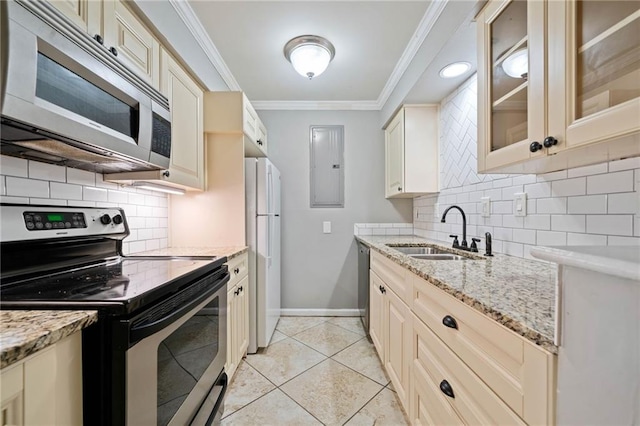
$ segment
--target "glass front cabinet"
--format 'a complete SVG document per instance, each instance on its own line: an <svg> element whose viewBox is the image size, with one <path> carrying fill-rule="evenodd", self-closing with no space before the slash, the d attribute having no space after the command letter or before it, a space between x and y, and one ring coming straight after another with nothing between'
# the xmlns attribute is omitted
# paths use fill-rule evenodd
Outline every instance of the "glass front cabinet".
<svg viewBox="0 0 640 426"><path fill-rule="evenodd" d="M478 171L484 172L539 173L640 155L640 1L576 0L490 0L477 18L478 40Z"/></svg>

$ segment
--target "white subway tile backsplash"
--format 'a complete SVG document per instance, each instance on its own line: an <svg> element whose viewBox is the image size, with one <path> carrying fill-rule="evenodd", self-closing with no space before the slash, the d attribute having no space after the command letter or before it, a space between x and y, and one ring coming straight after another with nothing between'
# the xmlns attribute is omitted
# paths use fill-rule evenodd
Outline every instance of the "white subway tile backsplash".
<svg viewBox="0 0 640 426"><path fill-rule="evenodd" d="M507 200L511 201L513 200L516 193L522 193L523 191L523 185L516 185L506 188L505 187L502 191L502 200Z"/></svg>
<svg viewBox="0 0 640 426"><path fill-rule="evenodd" d="M551 220L550 215L527 215L524 219L524 228L530 229L543 230L551 230Z"/></svg>
<svg viewBox="0 0 640 426"><path fill-rule="evenodd" d="M506 228L496 227L493 232L492 234L493 238L499 239L505 241L516 241L513 238L514 230L511 228ZM474 235L474 233L469 232L469 234Z"/></svg>
<svg viewBox="0 0 640 426"><path fill-rule="evenodd" d="M519 175L521 176L514 177L513 180L513 184L516 185L524 185L534 183L538 180L536 180L536 175Z"/></svg>
<svg viewBox="0 0 640 426"><path fill-rule="evenodd" d="M146 246L145 241L132 241L129 245L129 254L144 251L146 250Z"/></svg>
<svg viewBox="0 0 640 426"><path fill-rule="evenodd" d="M70 200L69 202L69 206L84 207L96 207L96 202L94 201L74 200Z"/></svg>
<svg viewBox="0 0 640 426"><path fill-rule="evenodd" d="M537 231L536 239L537 241L537 245L544 246L559 246L566 245L567 241L567 233L563 232L547 231Z"/></svg>
<svg viewBox="0 0 640 426"><path fill-rule="evenodd" d="M63 206L67 206L68 204L67 200L54 199L48 198L30 198L29 200L29 204L34 205L50 205Z"/></svg>
<svg viewBox="0 0 640 426"><path fill-rule="evenodd" d="M625 236L633 236L633 215L587 215L587 221L586 223L587 227L586 232L592 234L599 234Z"/></svg>
<svg viewBox="0 0 640 426"><path fill-rule="evenodd" d="M71 183L76 184L90 186L95 186L96 180L96 173L78 169L67 168L67 183Z"/></svg>
<svg viewBox="0 0 640 426"><path fill-rule="evenodd" d="M609 172L613 172L625 170L636 169L640 169L640 156L636 157L619 160L608 162L608 168Z"/></svg>
<svg viewBox="0 0 640 426"><path fill-rule="evenodd" d="M587 179L587 194L606 194L633 191L634 189L633 171L629 170L628 171L624 171L593 176L589 176Z"/></svg>
<svg viewBox="0 0 640 426"><path fill-rule="evenodd" d="M607 236L608 241L607 245L612 246L640 246L640 238L634 237Z"/></svg>
<svg viewBox="0 0 640 426"><path fill-rule="evenodd" d="M552 196L567 196L586 195L586 177L579 177L581 178L576 178L556 181L552 182Z"/></svg>
<svg viewBox="0 0 640 426"><path fill-rule="evenodd" d="M5 176L0 176L0 195L6 195L6 187Z"/></svg>
<svg viewBox="0 0 640 426"><path fill-rule="evenodd" d="M577 232L585 232L586 226L586 219L584 215L551 215L551 229L554 231Z"/></svg>
<svg viewBox="0 0 640 426"><path fill-rule="evenodd" d="M524 186L524 192L527 193L527 197L531 199L546 198L551 196L551 182L538 182L540 183L530 184Z"/></svg>
<svg viewBox="0 0 640 426"><path fill-rule="evenodd" d="M33 161L29 161L29 178L34 179L46 180L51 181L66 182L66 168L64 167L50 164Z"/></svg>
<svg viewBox="0 0 640 426"><path fill-rule="evenodd" d="M527 229L513 229L513 241L515 242L534 245L536 244L536 231Z"/></svg>
<svg viewBox="0 0 640 426"><path fill-rule="evenodd" d="M555 198L543 198L537 199L536 209L539 214L567 214L567 197L557 197Z"/></svg>
<svg viewBox="0 0 640 426"><path fill-rule="evenodd" d="M516 228L523 228L524 226L524 217L516 217L512 215L505 215L503 218L502 225L503 227Z"/></svg>
<svg viewBox="0 0 640 426"><path fill-rule="evenodd" d="M144 205L145 201L145 196L141 194L135 193L128 193L128 203L131 204L140 205Z"/></svg>
<svg viewBox="0 0 640 426"><path fill-rule="evenodd" d="M107 190L103 188L89 187L84 186L83 189L83 199L88 201L105 202L108 200ZM104 206L103 202L100 206Z"/></svg>
<svg viewBox="0 0 640 426"><path fill-rule="evenodd" d="M9 176L24 177L28 177L28 161L20 158L0 155L0 174Z"/></svg>
<svg viewBox="0 0 640 426"><path fill-rule="evenodd" d="M537 176L537 180L538 182L545 181L549 182L550 181L562 180L567 178L567 171L565 170L561 170L563 171L558 171L539 175Z"/></svg>
<svg viewBox="0 0 640 426"><path fill-rule="evenodd" d="M513 213L513 202L511 201L496 201L492 203L491 204L492 214L509 214ZM465 211L466 213L466 208Z"/></svg>
<svg viewBox="0 0 640 426"><path fill-rule="evenodd" d="M522 257L524 256L524 249L523 244L506 241L502 243L502 252L505 254L513 256Z"/></svg>
<svg viewBox="0 0 640 426"><path fill-rule="evenodd" d="M567 233L567 244L572 246L585 245L607 245L607 237L603 235L595 235L579 233Z"/></svg>
<svg viewBox="0 0 640 426"><path fill-rule="evenodd" d="M82 186L62 183L56 182L50 182L50 193L52 198L64 199L71 200L81 200L83 197L83 193Z"/></svg>
<svg viewBox="0 0 640 426"><path fill-rule="evenodd" d="M104 181L103 175L97 172L96 177L96 184L95 182L96 187L111 189L117 189L119 185L111 182Z"/></svg>
<svg viewBox="0 0 640 426"><path fill-rule="evenodd" d="M510 178L502 178L504 179L500 179L492 181L492 187L495 188L502 188L510 186L512 186L512 179Z"/></svg>
<svg viewBox="0 0 640 426"><path fill-rule="evenodd" d="M118 203L127 203L129 199L129 195L127 192L116 190L109 189L108 192L108 200L109 202Z"/></svg>
<svg viewBox="0 0 640 426"><path fill-rule="evenodd" d="M603 214L607 212L607 195L590 195L586 196L577 196L568 198L568 214L574 214L580 213L587 214Z"/></svg>
<svg viewBox="0 0 640 426"><path fill-rule="evenodd" d="M143 240L152 239L153 237L153 233L152 229L149 229L146 228L142 229L138 229L138 238L139 240Z"/></svg>
<svg viewBox="0 0 640 426"><path fill-rule="evenodd" d="M168 217L168 208L164 207L153 207L152 210L152 216L157 217Z"/></svg>
<svg viewBox="0 0 640 426"><path fill-rule="evenodd" d="M159 240L155 239L153 239L145 241L145 249L148 250L156 250L160 248L160 244Z"/></svg>
<svg viewBox="0 0 640 426"><path fill-rule="evenodd" d="M607 213L612 214L636 214L640 213L640 193L636 192L632 192L628 193L608 194L608 208Z"/></svg>
<svg viewBox="0 0 640 426"><path fill-rule="evenodd" d="M568 170L568 176L569 178L585 176L607 173L608 169L607 163L603 163L599 164L593 165L571 169Z"/></svg>
<svg viewBox="0 0 640 426"><path fill-rule="evenodd" d="M49 181L35 180L10 176L6 176L7 195L12 196L26 197L49 198Z"/></svg>
<svg viewBox="0 0 640 426"><path fill-rule="evenodd" d="M8 196L0 196L0 202L4 203L21 204L29 204L29 198L22 197Z"/></svg>

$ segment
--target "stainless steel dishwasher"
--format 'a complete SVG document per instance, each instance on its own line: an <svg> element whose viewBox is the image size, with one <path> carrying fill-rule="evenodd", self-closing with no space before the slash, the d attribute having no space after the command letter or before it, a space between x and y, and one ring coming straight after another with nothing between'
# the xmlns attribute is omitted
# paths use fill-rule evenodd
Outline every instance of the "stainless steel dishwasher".
<svg viewBox="0 0 640 426"><path fill-rule="evenodd" d="M358 306L363 326L369 338L369 283L370 253L369 247L358 241Z"/></svg>

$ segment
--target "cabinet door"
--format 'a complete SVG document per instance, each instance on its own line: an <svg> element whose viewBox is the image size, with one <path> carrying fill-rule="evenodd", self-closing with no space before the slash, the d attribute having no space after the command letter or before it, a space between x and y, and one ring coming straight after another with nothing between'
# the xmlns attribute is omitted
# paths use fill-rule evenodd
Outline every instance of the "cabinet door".
<svg viewBox="0 0 640 426"><path fill-rule="evenodd" d="M236 297L237 301L237 331L238 335L237 344L237 365L239 363L246 352L248 347L249 321L249 300L248 296L249 286L248 276L245 276L240 282L237 287L239 293Z"/></svg>
<svg viewBox="0 0 640 426"><path fill-rule="evenodd" d="M566 0L562 2L549 1L549 38L552 42L549 47L549 95L558 98L556 102L549 102L549 123L552 128L552 133L561 134L566 130L566 147L574 147L640 132L640 1L586 1ZM560 145L552 148L556 152L564 147ZM640 146L636 146L636 155L640 152Z"/></svg>
<svg viewBox="0 0 640 426"><path fill-rule="evenodd" d="M0 391L1 401L0 412L3 425L19 425L23 424L24 412L24 407L23 403L24 395L24 384L23 363L22 363L5 368L0 375Z"/></svg>
<svg viewBox="0 0 640 426"><path fill-rule="evenodd" d="M379 356L384 366L384 326L384 297L382 293L382 289L384 286L384 282L372 271L370 271L370 293L369 302L370 306L369 313L369 333Z"/></svg>
<svg viewBox="0 0 640 426"><path fill-rule="evenodd" d="M409 373L409 367L411 360L411 315L409 309L393 291L387 288L384 292L385 300L384 305L386 321L384 325L385 353L385 367L393 384L398 396L406 411L408 411L409 386L410 382Z"/></svg>
<svg viewBox="0 0 640 426"><path fill-rule="evenodd" d="M100 21L101 15L100 6L100 2L93 0L50 0L50 3L57 9L70 19L79 27L84 31L92 35L101 34L101 28Z"/></svg>
<svg viewBox="0 0 640 426"><path fill-rule="evenodd" d="M542 143L546 133L545 118L546 109L545 88L545 13L546 1L502 0L491 0L477 19L478 34L478 170L482 172L535 157L546 155L546 149L531 150L531 144L535 142Z"/></svg>
<svg viewBox="0 0 640 426"><path fill-rule="evenodd" d="M231 378L235 372L237 365L235 361L236 359L237 336L236 331L237 327L236 322L236 310L237 312L235 292L238 287L235 286L228 288L227 297L227 350L225 367L225 371L229 376Z"/></svg>
<svg viewBox="0 0 640 426"><path fill-rule="evenodd" d="M243 95L243 131L252 141L256 142L258 133L258 125L257 114L256 112L244 94Z"/></svg>
<svg viewBox="0 0 640 426"><path fill-rule="evenodd" d="M385 131L385 173L386 179L385 196L388 197L404 192L404 181L404 111L402 108L391 122Z"/></svg>
<svg viewBox="0 0 640 426"><path fill-rule="evenodd" d="M163 49L161 57L162 75L161 80L163 91L168 97L171 111L172 125L172 143L169 181L178 184L197 189L204 189L204 161L203 102L204 94L202 90L176 61Z"/></svg>
<svg viewBox="0 0 640 426"><path fill-rule="evenodd" d="M262 122L261 122L258 117L257 122L257 133L256 142L258 143L259 147L264 153L266 156L267 152L267 132L266 128Z"/></svg>
<svg viewBox="0 0 640 426"><path fill-rule="evenodd" d="M119 0L104 0L103 16L105 45L109 47L116 47L118 54L118 58L130 68L157 89L160 87L159 77L160 45L153 35L135 15Z"/></svg>

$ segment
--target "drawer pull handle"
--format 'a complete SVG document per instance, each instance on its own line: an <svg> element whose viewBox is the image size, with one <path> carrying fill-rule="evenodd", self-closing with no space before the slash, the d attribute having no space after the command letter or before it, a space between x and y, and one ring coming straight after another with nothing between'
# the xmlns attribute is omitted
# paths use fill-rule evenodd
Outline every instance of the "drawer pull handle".
<svg viewBox="0 0 640 426"><path fill-rule="evenodd" d="M235 274L239 274L240 270L239 268L235 268L234 271Z"/></svg>
<svg viewBox="0 0 640 426"><path fill-rule="evenodd" d="M443 380L440 384L440 390L446 395L451 398L455 398L453 390L450 384L445 380Z"/></svg>
<svg viewBox="0 0 640 426"><path fill-rule="evenodd" d="M450 328L456 329L458 328L456 320L452 317L448 315L442 319L442 323L446 326Z"/></svg>

